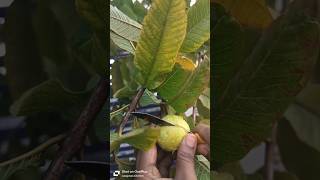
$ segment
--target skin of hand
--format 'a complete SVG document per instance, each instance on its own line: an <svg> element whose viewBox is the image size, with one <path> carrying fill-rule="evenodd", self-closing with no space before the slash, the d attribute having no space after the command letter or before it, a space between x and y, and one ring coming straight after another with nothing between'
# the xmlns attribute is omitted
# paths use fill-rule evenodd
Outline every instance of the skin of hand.
<svg viewBox="0 0 320 180"><path fill-rule="evenodd" d="M145 152L141 151L138 152L137 161L136 166L137 164L137 170L143 170L149 172L146 174L144 174L144 177L135 178L138 180L165 179L171 179L169 178L161 178L164 177L168 177L169 173L169 169L173 159L171 154L166 153L161 151L157 153L157 147L155 146L149 150ZM177 154L176 173L175 180L197 180L194 165L194 157L196 150L197 144L197 140L194 134L187 134L180 145Z"/></svg>
<svg viewBox="0 0 320 180"><path fill-rule="evenodd" d="M204 144L199 144L197 147L197 151L201 154L205 156L210 160L210 126L201 123L197 125L197 127L193 130L196 134L197 133L203 138L206 143Z"/></svg>
<svg viewBox="0 0 320 180"><path fill-rule="evenodd" d="M197 139L195 135L191 133L186 135L181 143L177 152L176 175L174 179L177 180L197 180L194 165L194 158L196 151L210 159L210 126L200 123L194 130L195 133L197 133L205 140L206 144L201 144L197 145ZM143 176L135 179L139 180L164 179L171 179L162 177L169 177L169 169L173 161L173 157L171 153L162 151L155 146L149 150L145 152L141 151L138 152L136 166L137 170L143 170L149 172Z"/></svg>

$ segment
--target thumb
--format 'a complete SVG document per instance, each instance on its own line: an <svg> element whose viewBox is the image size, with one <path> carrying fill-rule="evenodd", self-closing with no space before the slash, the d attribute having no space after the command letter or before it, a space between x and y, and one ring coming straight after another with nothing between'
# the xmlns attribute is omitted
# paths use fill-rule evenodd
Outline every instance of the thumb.
<svg viewBox="0 0 320 180"><path fill-rule="evenodd" d="M181 144L178 150L177 155L176 175L175 179L178 180L194 180L198 179L196 177L194 165L194 158L197 144L197 140L195 136L192 134L187 134Z"/></svg>

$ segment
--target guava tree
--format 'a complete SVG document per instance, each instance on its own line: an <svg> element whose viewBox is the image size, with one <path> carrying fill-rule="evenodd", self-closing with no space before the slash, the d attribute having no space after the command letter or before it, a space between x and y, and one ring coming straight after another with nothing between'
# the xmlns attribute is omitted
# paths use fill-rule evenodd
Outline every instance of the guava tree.
<svg viewBox="0 0 320 180"><path fill-rule="evenodd" d="M117 163L120 168L129 169L134 167L134 163L116 157L119 147L123 143L127 143L139 150L148 150L157 142L160 132L160 127L154 127L144 126L145 122L140 119L134 119L132 124L133 130L128 133L124 134L123 129L131 117L130 113L141 107L153 104L161 107L161 115L174 114L182 116L192 130L199 121L208 122L210 118L209 82L210 78L210 0L198 0L194 5L190 6L190 2L183 0L154 0L151 4L147 3L143 6L138 7L139 2L123 1L112 1L110 7L110 42L112 62L111 70L112 80L112 97L129 100L128 104L113 109L110 114L111 124L117 126L117 131L110 134L110 151L113 155L112 163ZM210 179L210 168L208 160L199 155L195 158L197 176L201 179ZM185 113L189 108L193 114L187 117ZM123 57L123 52L131 53Z"/></svg>

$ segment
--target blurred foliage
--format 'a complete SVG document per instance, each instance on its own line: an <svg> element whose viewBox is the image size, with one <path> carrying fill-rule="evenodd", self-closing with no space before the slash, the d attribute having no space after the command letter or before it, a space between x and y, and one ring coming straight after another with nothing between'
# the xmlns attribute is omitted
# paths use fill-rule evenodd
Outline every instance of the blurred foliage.
<svg viewBox="0 0 320 180"><path fill-rule="evenodd" d="M15 0L7 10L6 15L6 21L3 27L4 41L6 45L5 66L7 73L4 77L0 75L0 86L5 90L0 95L1 116L22 116L25 124L25 132L10 132L6 135L9 142L8 151L1 157L1 161L8 160L31 150L51 137L69 130L80 114L101 77L105 78L107 66L107 49L106 36L104 28L108 17L105 13L105 2L100 0L93 1L79 0L75 1L55 0L44 1L38 0ZM40 168L43 164L39 163L45 160L52 160L53 156L41 156L30 163L27 158L13 166L1 167L0 179L41 179L44 170ZM94 133L90 133L88 142L95 143L105 142L101 134L108 132L106 126L106 117L99 116L97 122L101 124L93 126ZM21 144L21 135L17 136L17 133L21 133L30 141L25 145ZM57 148L50 148L50 153L57 153ZM42 153L47 153L48 149Z"/></svg>

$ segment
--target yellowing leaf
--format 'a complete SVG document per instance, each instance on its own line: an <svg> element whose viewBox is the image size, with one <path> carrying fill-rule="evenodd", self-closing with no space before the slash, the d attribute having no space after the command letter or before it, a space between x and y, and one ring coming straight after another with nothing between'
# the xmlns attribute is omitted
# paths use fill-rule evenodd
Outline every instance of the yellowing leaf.
<svg viewBox="0 0 320 180"><path fill-rule="evenodd" d="M166 81L157 89L161 97L178 112L183 112L193 105L197 99L203 91L207 86L209 82L209 60L205 59L201 62L200 62L196 68L191 60L184 57L179 56L177 59L177 63L174 69L168 77Z"/></svg>
<svg viewBox="0 0 320 180"><path fill-rule="evenodd" d="M235 17L241 24L251 27L258 28L265 28L269 26L273 20L273 18L265 2L265 0L214 0L212 1L220 4L223 5L226 10L231 13L231 15Z"/></svg>
<svg viewBox="0 0 320 180"><path fill-rule="evenodd" d="M189 9L188 14L188 18L187 33L183 43L181 47L181 51L184 52L193 52L200 48L203 43L207 41L210 37L210 4L209 0L198 0L195 5L194 5Z"/></svg>
<svg viewBox="0 0 320 180"><path fill-rule="evenodd" d="M137 67L141 72L144 78L140 83L149 89L154 89L159 86L164 79L166 74L172 71L172 69L175 63L175 59L185 36L187 23L186 7L185 0L154 0L150 9L143 22L143 28L136 48L134 62Z"/></svg>
<svg viewBox="0 0 320 180"><path fill-rule="evenodd" d="M124 135L120 136L114 133L110 134L111 139L110 146L110 152L111 152L116 149L123 143L127 143L138 149L146 151L150 149L156 142L160 132L160 128L151 128L147 127L149 128L143 128L135 129L132 131Z"/></svg>

